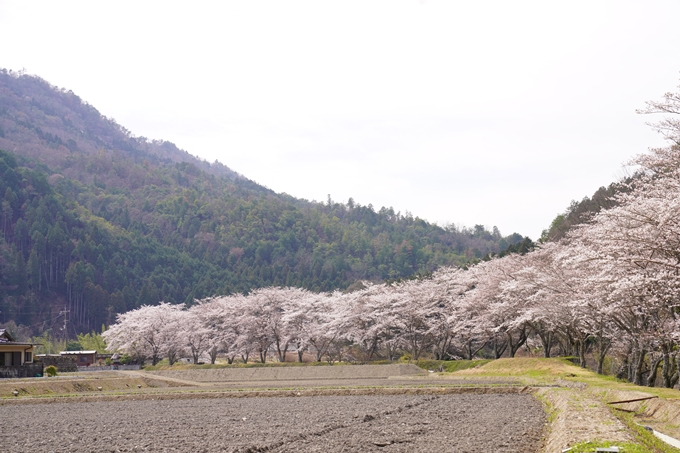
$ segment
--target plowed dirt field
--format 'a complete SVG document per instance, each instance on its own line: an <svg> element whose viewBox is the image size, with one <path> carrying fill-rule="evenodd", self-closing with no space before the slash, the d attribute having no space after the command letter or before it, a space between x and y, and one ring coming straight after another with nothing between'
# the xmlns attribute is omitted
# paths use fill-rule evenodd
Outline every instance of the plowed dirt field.
<svg viewBox="0 0 680 453"><path fill-rule="evenodd" d="M535 452L540 450L546 417L540 403L528 394L397 395L190 399L101 401L97 402L72 402L0 406L0 425L5 433L1 450L7 452L131 452L135 451L174 452L457 452Z"/></svg>

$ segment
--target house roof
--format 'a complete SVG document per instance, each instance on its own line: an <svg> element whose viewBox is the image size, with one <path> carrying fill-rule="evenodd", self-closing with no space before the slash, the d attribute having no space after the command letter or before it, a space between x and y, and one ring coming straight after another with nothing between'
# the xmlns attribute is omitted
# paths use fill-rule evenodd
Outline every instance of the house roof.
<svg viewBox="0 0 680 453"><path fill-rule="evenodd" d="M90 354L94 354L98 351L94 350L87 350L85 351L61 351L60 354L63 355L77 355Z"/></svg>
<svg viewBox="0 0 680 453"><path fill-rule="evenodd" d="M41 344L35 343L16 341L12 335L5 329L0 329L0 346L37 346Z"/></svg>
<svg viewBox="0 0 680 453"><path fill-rule="evenodd" d="M17 341L12 337L12 336L8 330L4 329L0 329L0 343L8 343Z"/></svg>

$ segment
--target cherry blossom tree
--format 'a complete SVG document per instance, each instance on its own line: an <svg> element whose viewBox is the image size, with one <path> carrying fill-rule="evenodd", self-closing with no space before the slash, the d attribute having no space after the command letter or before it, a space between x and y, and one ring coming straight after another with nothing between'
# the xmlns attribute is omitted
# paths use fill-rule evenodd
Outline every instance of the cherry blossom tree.
<svg viewBox="0 0 680 453"><path fill-rule="evenodd" d="M154 366L170 351L179 349L177 341L182 337L179 333L182 320L181 314L184 309L184 304L174 305L162 303L156 306L144 306L117 316L117 322L106 331L102 335L110 350L125 352L143 363L149 357L152 361Z"/></svg>

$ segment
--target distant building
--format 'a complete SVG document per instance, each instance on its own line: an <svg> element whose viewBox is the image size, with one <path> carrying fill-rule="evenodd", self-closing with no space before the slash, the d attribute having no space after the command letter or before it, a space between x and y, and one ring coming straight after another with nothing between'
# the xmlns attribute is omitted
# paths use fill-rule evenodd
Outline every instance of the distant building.
<svg viewBox="0 0 680 453"><path fill-rule="evenodd" d="M38 375L42 375L42 363L34 363L34 350L35 344L21 342L17 342L9 332L4 329L0 329L0 378L25 377L34 377Z"/></svg>
<svg viewBox="0 0 680 453"><path fill-rule="evenodd" d="M60 356L71 357L76 358L76 363L78 367L86 366L90 366L96 363L97 359L97 350L89 350L87 351L64 351L60 352Z"/></svg>

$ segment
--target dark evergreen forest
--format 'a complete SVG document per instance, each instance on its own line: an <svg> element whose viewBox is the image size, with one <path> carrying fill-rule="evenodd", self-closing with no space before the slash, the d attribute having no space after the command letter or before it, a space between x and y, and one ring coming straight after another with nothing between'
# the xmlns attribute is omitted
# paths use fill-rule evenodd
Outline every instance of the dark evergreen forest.
<svg viewBox="0 0 680 453"><path fill-rule="evenodd" d="M0 74L0 150L0 195L2 199L0 251L0 322L12 321L29 327L35 333L62 325L67 309L69 337L113 322L117 313L161 301L190 304L196 299L239 292L267 286L296 286L318 291L345 290L361 280L381 281L428 273L442 265L463 265L529 240L516 233L503 238L498 229L441 227L385 207L379 209L352 201L310 202L274 192L217 163L210 164L186 153L171 143L137 137L70 92L52 86L40 78L2 70Z"/></svg>

